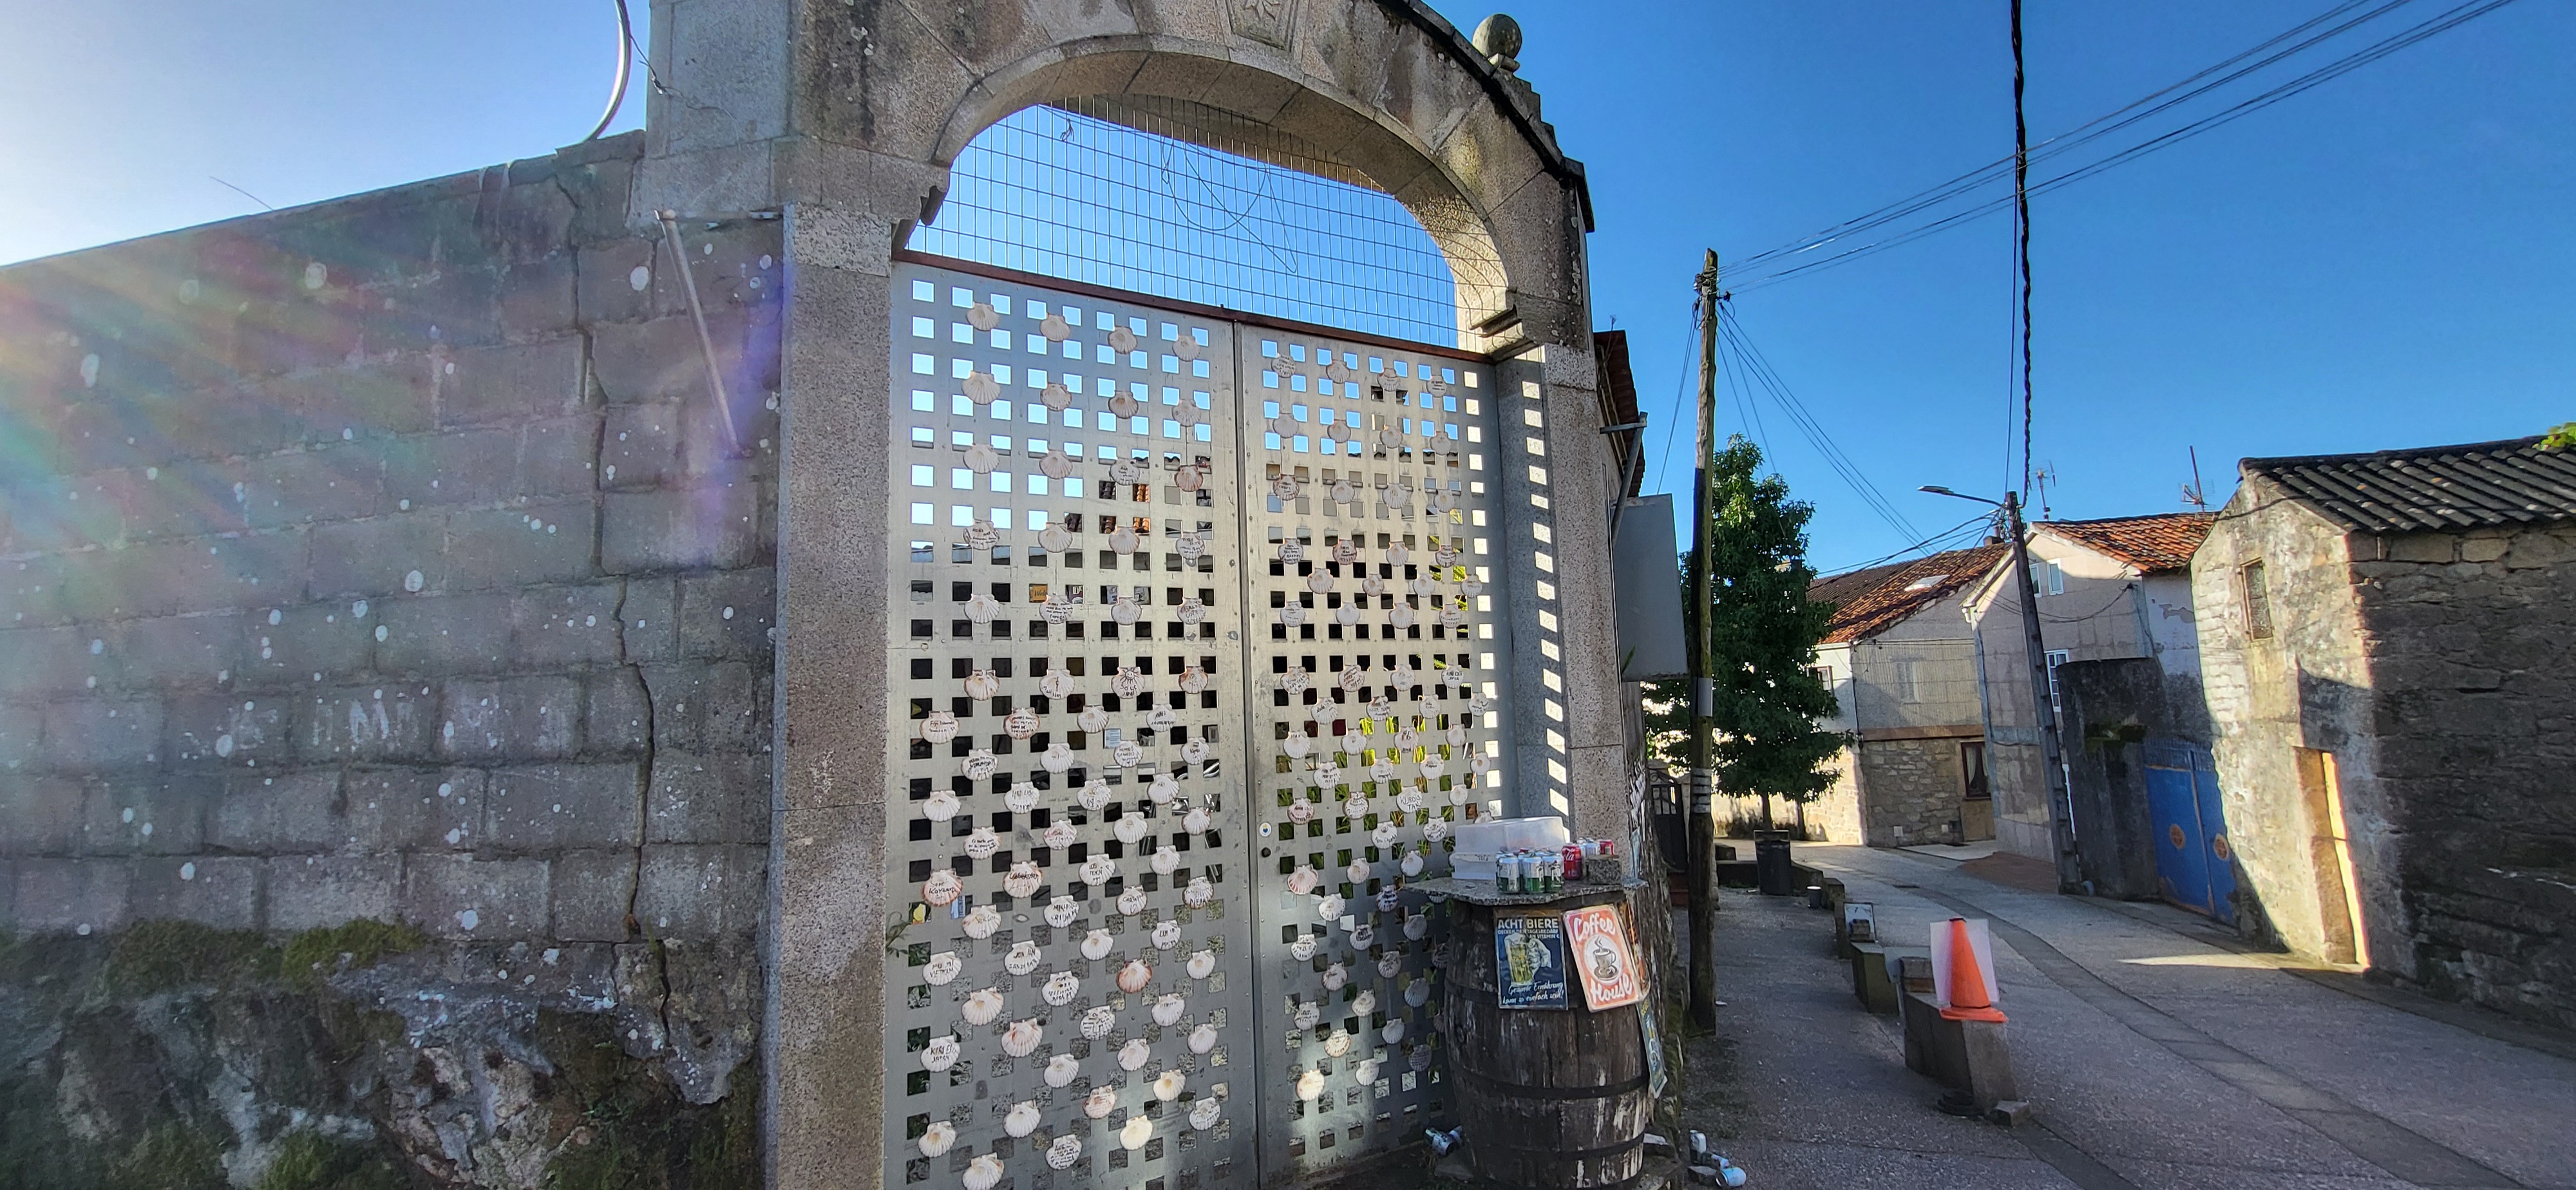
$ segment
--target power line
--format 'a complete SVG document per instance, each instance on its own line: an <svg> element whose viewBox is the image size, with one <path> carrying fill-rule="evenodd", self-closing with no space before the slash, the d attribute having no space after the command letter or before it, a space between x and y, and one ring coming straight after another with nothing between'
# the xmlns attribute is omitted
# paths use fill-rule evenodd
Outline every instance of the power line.
<svg viewBox="0 0 2576 1190"><path fill-rule="evenodd" d="M2022 417L2022 498L2026 504L2030 487L2034 408L2032 380L2032 280L2030 266L2030 216L2027 187L2029 154L2026 114L2022 0L2010 0L2010 36L2013 65L2013 99L2016 140L2014 188L2020 298Z"/></svg>
<svg viewBox="0 0 2576 1190"><path fill-rule="evenodd" d="M2251 114L2508 5L2515 0L2472 0L2301 76L2220 111L2029 187L2030 194L2041 194L2090 177ZM2015 200L2006 195L1879 240L1773 272L1733 288L1740 293L1892 248L2008 208ZM2394 0L2380 12L2412 0Z"/></svg>
<svg viewBox="0 0 2576 1190"><path fill-rule="evenodd" d="M1910 536L1920 532L1895 509L1855 463L1839 447L1819 419L1800 401L1742 330L1740 319L1734 316L1730 304L1720 304L1720 327L1724 342L1746 374L1779 405L1809 444L1876 514L1899 533Z"/></svg>
<svg viewBox="0 0 2576 1190"><path fill-rule="evenodd" d="M1935 545L1945 545L1954 539L1963 538L1965 532L1972 529L1982 533L1995 520L1995 514L1979 513L1965 521L1877 558L1823 572L1829 575L1845 574L1883 564L1899 558L1922 553L1936 552Z"/></svg>
<svg viewBox="0 0 2576 1190"><path fill-rule="evenodd" d="M2373 12L2211 84L2091 134L2079 135L2230 67L2355 8L2371 0L2341 0L2334 8L2195 74L2042 142L2040 159L2063 152L2228 83L2306 49L2413 0L2394 0ZM2017 155L2007 155L1949 180L1789 244L1744 258L1738 266L1748 268L1778 257L1802 253L1849 235L1891 222L1992 182L2000 181L2016 163Z"/></svg>

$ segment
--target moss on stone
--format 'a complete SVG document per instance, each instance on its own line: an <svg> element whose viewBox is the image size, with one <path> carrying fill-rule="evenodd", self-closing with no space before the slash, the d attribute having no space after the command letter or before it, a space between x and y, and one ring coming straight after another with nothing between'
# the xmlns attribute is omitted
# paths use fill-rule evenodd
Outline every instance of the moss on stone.
<svg viewBox="0 0 2576 1190"><path fill-rule="evenodd" d="M297 1132L284 1138L269 1168L256 1185L256 1190L402 1190L408 1183L395 1164L373 1146L332 1140L310 1132Z"/></svg>
<svg viewBox="0 0 2576 1190"><path fill-rule="evenodd" d="M613 1023L605 1018L543 1012L539 1021L539 1045L556 1066L545 1093L558 1104L559 1118L578 1119L545 1175L546 1190L719 1190L759 1184L753 1096L738 1092L711 1106L689 1105L653 1063L632 1059L615 1040ZM752 1073L737 1071L737 1086Z"/></svg>
<svg viewBox="0 0 2576 1190"><path fill-rule="evenodd" d="M227 986L274 977L277 953L256 933L223 931L191 922L158 920L136 923L112 941L103 975L106 991L121 997L144 996L191 986Z"/></svg>
<svg viewBox="0 0 2576 1190"><path fill-rule="evenodd" d="M283 980L291 986L309 990L321 987L330 975L342 969L341 960L346 955L346 970L370 968L386 958L428 945L427 935L405 924L390 924L371 918L360 918L332 927L311 930L295 935L285 943L279 966Z"/></svg>
<svg viewBox="0 0 2576 1190"><path fill-rule="evenodd" d="M210 1136L182 1122L170 1120L145 1132L127 1152L111 1163L99 1185L102 1190L225 1190L227 1184L220 1161L222 1145Z"/></svg>

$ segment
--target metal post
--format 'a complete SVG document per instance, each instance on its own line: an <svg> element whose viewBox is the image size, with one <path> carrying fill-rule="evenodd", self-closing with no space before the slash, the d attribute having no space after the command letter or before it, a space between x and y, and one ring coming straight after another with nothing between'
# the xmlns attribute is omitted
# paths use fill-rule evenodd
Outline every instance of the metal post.
<svg viewBox="0 0 2576 1190"><path fill-rule="evenodd" d="M1705 270L1699 277L1701 351L1695 491L1694 574L1689 595L1696 634L1691 656L1692 758L1687 822L1689 845L1689 1019L1696 1025L1713 1028L1716 1022L1714 931L1716 904L1714 808L1714 732L1712 723L1714 655L1711 585L1715 508L1710 471L1714 453L1718 275L1719 260L1713 248L1707 252Z"/></svg>
<svg viewBox="0 0 2576 1190"><path fill-rule="evenodd" d="M2061 893L2080 890L2080 869L2073 835L2071 797L2063 757L2057 716L2052 711L2045 647L2038 612L2038 596L2025 543L2026 532L2017 493L2007 491L2001 504L2008 521L2017 588L2021 593L2021 610L2036 716L2040 732L2044 775L2051 805L2057 874Z"/></svg>

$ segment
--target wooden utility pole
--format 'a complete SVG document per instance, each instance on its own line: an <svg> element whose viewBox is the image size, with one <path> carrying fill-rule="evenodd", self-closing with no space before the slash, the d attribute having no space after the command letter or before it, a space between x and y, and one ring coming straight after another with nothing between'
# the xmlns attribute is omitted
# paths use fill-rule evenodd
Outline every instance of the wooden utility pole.
<svg viewBox="0 0 2576 1190"><path fill-rule="evenodd" d="M1715 390L1719 265L1718 254L1711 248L1699 278L1701 350L1698 402L1697 463L1694 473L1695 515L1693 576L1688 595L1696 637L1690 650L1692 751L1688 814L1689 944L1689 1019L1698 1026L1713 1028L1716 1022L1714 931L1716 909L1714 787L1713 673L1715 668L1712 593L1715 509L1711 470L1715 447Z"/></svg>
<svg viewBox="0 0 2576 1190"><path fill-rule="evenodd" d="M2017 493L2007 490L2000 505L2007 519L2027 654L2041 744L2045 786L2050 800L2056 858L2055 867L2061 893L2081 890L2080 863L2072 819L2071 798L2039 614L2037 586L2026 547L2026 532L2022 509Z"/></svg>

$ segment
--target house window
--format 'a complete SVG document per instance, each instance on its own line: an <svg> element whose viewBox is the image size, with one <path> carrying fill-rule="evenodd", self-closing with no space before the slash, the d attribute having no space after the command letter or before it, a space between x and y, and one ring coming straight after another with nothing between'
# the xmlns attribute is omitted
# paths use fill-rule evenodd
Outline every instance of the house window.
<svg viewBox="0 0 2576 1190"><path fill-rule="evenodd" d="M2240 571L2244 603L2249 635L2255 638L2267 638L2274 634L2263 561L2258 560L2245 564Z"/></svg>
<svg viewBox="0 0 2576 1190"><path fill-rule="evenodd" d="M2030 563L2032 589L2041 595L2059 595L2064 593L2064 574L2059 562L2033 559Z"/></svg>
<svg viewBox="0 0 2576 1190"><path fill-rule="evenodd" d="M1916 703L1922 701L1917 672L1917 661L1899 661L1895 668L1895 684L1899 701L1905 703Z"/></svg>
<svg viewBox="0 0 2576 1190"><path fill-rule="evenodd" d="M2070 659L2069 650L2046 650L2044 654L2047 670L2052 713L2062 716L2062 702L2058 669Z"/></svg>
<svg viewBox="0 0 2576 1190"><path fill-rule="evenodd" d="M1833 671L1830 667L1822 666L1808 668L1806 672L1811 679L1826 689L1831 690L1834 685Z"/></svg>
<svg viewBox="0 0 2576 1190"><path fill-rule="evenodd" d="M1983 741L1961 743L1960 750L1964 786L1963 797L1967 800L1986 800L1992 797L1986 768L1985 745Z"/></svg>

